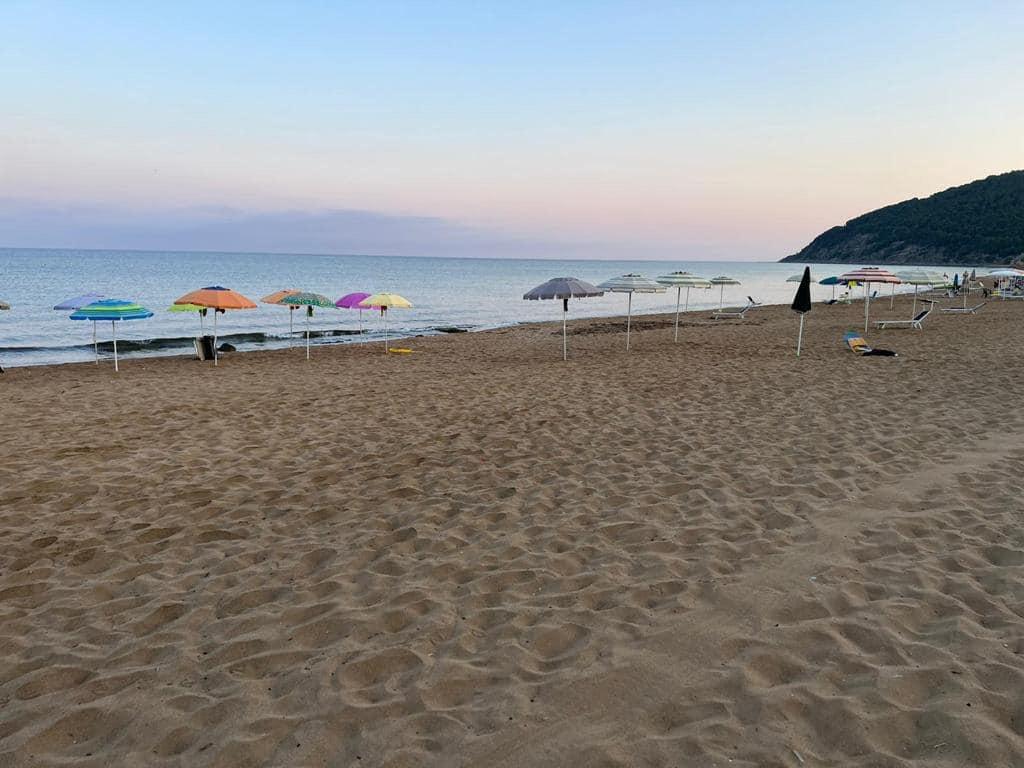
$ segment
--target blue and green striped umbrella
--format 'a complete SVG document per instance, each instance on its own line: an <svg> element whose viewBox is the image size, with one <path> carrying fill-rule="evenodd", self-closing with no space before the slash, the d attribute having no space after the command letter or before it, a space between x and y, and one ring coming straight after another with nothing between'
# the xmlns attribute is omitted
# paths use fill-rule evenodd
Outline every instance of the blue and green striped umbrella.
<svg viewBox="0 0 1024 768"><path fill-rule="evenodd" d="M75 311L69 318L73 320L87 320L95 322L109 321L112 325L115 371L119 370L118 361L116 331L116 321L145 319L153 316L153 312L132 301L117 299L107 299L95 302Z"/></svg>

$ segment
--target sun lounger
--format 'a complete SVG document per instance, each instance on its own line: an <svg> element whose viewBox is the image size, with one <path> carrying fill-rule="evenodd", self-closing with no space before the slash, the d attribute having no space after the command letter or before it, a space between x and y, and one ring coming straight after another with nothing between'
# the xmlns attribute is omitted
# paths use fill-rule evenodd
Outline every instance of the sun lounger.
<svg viewBox="0 0 1024 768"><path fill-rule="evenodd" d="M975 314L988 302L982 302L978 304L970 307L941 308L941 312L960 314Z"/></svg>
<svg viewBox="0 0 1024 768"><path fill-rule="evenodd" d="M749 308L762 306L762 302L757 301L753 297L749 296L748 297Z"/></svg>
<svg viewBox="0 0 1024 768"><path fill-rule="evenodd" d="M860 334L851 331L846 333L844 339L849 349L860 356L899 356L895 352L888 350L872 348L864 339Z"/></svg>
<svg viewBox="0 0 1024 768"><path fill-rule="evenodd" d="M907 320L880 320L875 323L879 329L885 329L890 327L897 328L909 328L922 329L922 323L932 311L932 307L928 306L916 315L913 319Z"/></svg>
<svg viewBox="0 0 1024 768"><path fill-rule="evenodd" d="M745 315L754 305L748 305L739 310L720 310L713 313L712 319L728 319L732 318L741 319L745 319Z"/></svg>

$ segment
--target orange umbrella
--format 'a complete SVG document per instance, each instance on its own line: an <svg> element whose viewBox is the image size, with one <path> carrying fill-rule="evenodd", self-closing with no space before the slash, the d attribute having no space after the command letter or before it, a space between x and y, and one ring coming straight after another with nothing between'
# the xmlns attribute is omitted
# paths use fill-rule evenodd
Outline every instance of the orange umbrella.
<svg viewBox="0 0 1024 768"><path fill-rule="evenodd" d="M290 305L285 299L290 296L301 292L297 289L286 289L274 292L262 298L261 302L268 304L277 305L288 306L289 312L289 346L292 347L293 333L293 315L294 311L298 307L295 305Z"/></svg>
<svg viewBox="0 0 1024 768"><path fill-rule="evenodd" d="M218 361L217 348L217 313L232 309L254 309L258 306L249 299L241 294L221 286L211 286L188 293L176 300L173 304L190 304L214 309L214 362L216 366Z"/></svg>

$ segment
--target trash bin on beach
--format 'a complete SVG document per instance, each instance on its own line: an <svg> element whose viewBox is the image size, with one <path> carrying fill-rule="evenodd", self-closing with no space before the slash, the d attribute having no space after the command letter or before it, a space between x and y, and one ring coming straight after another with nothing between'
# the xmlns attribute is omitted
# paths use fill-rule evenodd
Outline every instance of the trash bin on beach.
<svg viewBox="0 0 1024 768"><path fill-rule="evenodd" d="M214 344L213 337L208 335L203 335L194 339L197 358L202 361L212 360L214 355Z"/></svg>

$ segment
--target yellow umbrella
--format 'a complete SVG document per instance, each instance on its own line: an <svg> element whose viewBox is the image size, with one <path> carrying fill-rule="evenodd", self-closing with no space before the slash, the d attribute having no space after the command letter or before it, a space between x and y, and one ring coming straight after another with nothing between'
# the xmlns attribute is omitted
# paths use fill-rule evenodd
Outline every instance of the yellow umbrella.
<svg viewBox="0 0 1024 768"><path fill-rule="evenodd" d="M367 297L360 302L358 306L364 308L368 308L379 307L384 323L384 334L385 352L387 355L388 349L388 329L387 310L390 308L412 308L412 303L408 300L400 295L390 292L374 293Z"/></svg>

